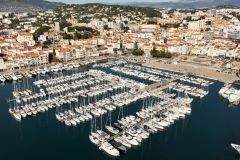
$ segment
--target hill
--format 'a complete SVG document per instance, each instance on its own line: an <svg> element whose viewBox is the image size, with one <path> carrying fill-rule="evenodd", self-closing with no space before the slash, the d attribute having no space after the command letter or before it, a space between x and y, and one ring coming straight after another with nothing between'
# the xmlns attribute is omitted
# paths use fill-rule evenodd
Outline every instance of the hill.
<svg viewBox="0 0 240 160"><path fill-rule="evenodd" d="M240 6L240 0L182 0L184 1L174 2L130 2L125 4L127 5L139 7L144 7L161 8L202 8L215 7L220 5L223 6Z"/></svg>
<svg viewBox="0 0 240 160"><path fill-rule="evenodd" d="M0 11L5 11L18 12L32 11L42 9L53 9L57 7L58 6L63 5L63 3L49 2L50 1L40 0L0 0Z"/></svg>

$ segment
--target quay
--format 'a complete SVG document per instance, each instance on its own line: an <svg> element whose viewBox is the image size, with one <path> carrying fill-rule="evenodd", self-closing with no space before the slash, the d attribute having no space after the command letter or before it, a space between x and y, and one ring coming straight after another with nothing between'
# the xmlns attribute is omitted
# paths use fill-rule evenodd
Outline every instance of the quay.
<svg viewBox="0 0 240 160"><path fill-rule="evenodd" d="M147 67L166 70L179 73L185 73L192 74L192 75L200 77L205 78L212 80L216 80L220 82L226 83L227 82L231 82L239 79L236 75L232 74L229 74L221 72L217 72L217 71L207 67L197 67L193 65L192 66L190 65L181 64L181 63L174 65L176 64L163 64L163 63L152 60L143 64L142 65L142 66Z"/></svg>
<svg viewBox="0 0 240 160"><path fill-rule="evenodd" d="M162 82L157 82L149 85L145 87L145 90L149 92L157 89L162 90L168 87L170 83L175 81L179 79L188 75L189 74L182 74L184 75L180 75L174 78L167 80L166 80Z"/></svg>

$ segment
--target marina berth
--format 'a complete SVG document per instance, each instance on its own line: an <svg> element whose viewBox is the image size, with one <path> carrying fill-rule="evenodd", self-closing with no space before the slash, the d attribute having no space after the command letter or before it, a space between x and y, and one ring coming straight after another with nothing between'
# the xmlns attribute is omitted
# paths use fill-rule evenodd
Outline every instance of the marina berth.
<svg viewBox="0 0 240 160"><path fill-rule="evenodd" d="M143 117L137 117L132 115L128 116L122 118L117 121L116 126L120 126L122 127L118 127L122 129L118 134L114 134L113 136L116 141L120 142L124 139L126 140L125 141L134 146L138 146L143 141L141 140L149 138L150 134L151 133L155 133L162 130L167 127L168 127L175 122L174 121L180 118L179 112L179 108L187 108L187 106L182 106L178 108L173 105L171 107L171 102L167 101L163 102L160 98L148 97L143 102L142 110L136 113L141 113L146 115ZM187 112L183 112L180 114L185 114L182 118L186 118L185 117ZM180 98L178 98L175 103L178 103L179 99ZM167 109L164 108L165 105L168 105Z"/></svg>
<svg viewBox="0 0 240 160"><path fill-rule="evenodd" d="M187 85L184 85L180 83L171 83L171 85L169 87L170 90L173 90L178 92L185 93L192 96L197 97L198 97L202 98L208 94L208 91L206 91L201 88L191 86Z"/></svg>
<svg viewBox="0 0 240 160"><path fill-rule="evenodd" d="M115 63L111 62L94 65L92 69L84 70L80 70L80 66L78 63L60 64L49 67L38 68L30 73L35 79L30 86L27 78L23 78L17 73L11 75L11 79L16 80L22 79L22 81L15 83L12 94L12 99L8 99L9 105L9 112L16 121L23 123L25 118L32 118L51 110L55 110L55 119L68 127L74 127L89 122L91 125L91 131L89 135L89 139L94 145L107 154L114 157L118 157L121 153L125 153L128 149L142 145L144 140L150 138L152 134L163 131L180 119L184 119L191 114L191 104L194 98L193 97L198 97L202 98L208 94L207 88L212 83L207 80L183 74L175 73L168 71L154 69L124 62L125 61L118 61ZM128 108L134 104L138 104L138 110L133 114L127 114ZM235 100L234 94L239 94L232 91L229 93L234 93L230 100ZM228 94L229 90L225 90L220 93ZM110 72L104 70L109 68ZM193 96L191 98L187 95Z"/></svg>
<svg viewBox="0 0 240 160"><path fill-rule="evenodd" d="M27 69L29 68L23 69L21 69L17 71L13 70L14 71L9 71L8 73L4 73L4 75L0 76L0 83L7 82L5 81L9 82L21 80L24 78L32 78L32 77L36 78L43 77L47 75L52 75L62 73L65 71L71 71L76 70L83 66L84 66L98 62L94 60L88 61L84 61L84 60L80 62L71 62L63 64L50 64L42 66L38 66L33 68Z"/></svg>

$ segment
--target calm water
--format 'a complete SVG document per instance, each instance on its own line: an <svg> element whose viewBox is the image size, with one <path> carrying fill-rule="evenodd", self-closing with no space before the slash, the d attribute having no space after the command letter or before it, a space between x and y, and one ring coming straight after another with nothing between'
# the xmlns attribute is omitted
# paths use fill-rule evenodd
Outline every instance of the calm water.
<svg viewBox="0 0 240 160"><path fill-rule="evenodd" d="M202 99L194 99L192 106L192 114L183 120L176 121L168 130L152 135L137 148L130 149L125 155L121 155L118 159L125 160L174 160L178 159L185 160L228 160L237 159L234 153L229 147L230 143L240 143L240 106L233 107L229 107L227 103L218 96L218 90L224 85L216 81L209 89L209 95ZM0 85L0 160L31 160L56 159L60 160L79 159L96 159L103 160L111 158L104 153L98 150L90 141L88 137L90 130L90 122L73 127L67 127L62 123L58 122L55 117L55 110L50 110L35 117L25 119L20 123L16 122L8 112L8 105L5 99L11 96L13 84ZM132 114L140 109L142 103L138 101L130 106L125 110L125 114ZM113 117L118 115L118 111L115 111Z"/></svg>

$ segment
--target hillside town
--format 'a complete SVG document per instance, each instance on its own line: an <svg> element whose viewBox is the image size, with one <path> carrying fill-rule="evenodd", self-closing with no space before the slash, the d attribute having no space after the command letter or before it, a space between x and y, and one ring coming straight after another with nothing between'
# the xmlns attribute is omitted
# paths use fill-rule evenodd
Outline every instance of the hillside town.
<svg viewBox="0 0 240 160"><path fill-rule="evenodd" d="M234 74L238 73L240 68L239 58L240 60L240 9L156 9L109 5L95 4L86 4L84 5L67 5L58 7L54 10L41 11L34 13L15 13L5 12L0 13L0 71L7 71L26 67L47 65L52 62L63 62L75 60L79 60L94 57L129 57L137 59L152 59L166 63L171 63L175 65L182 63L203 65L215 68L218 72L222 72Z"/></svg>

